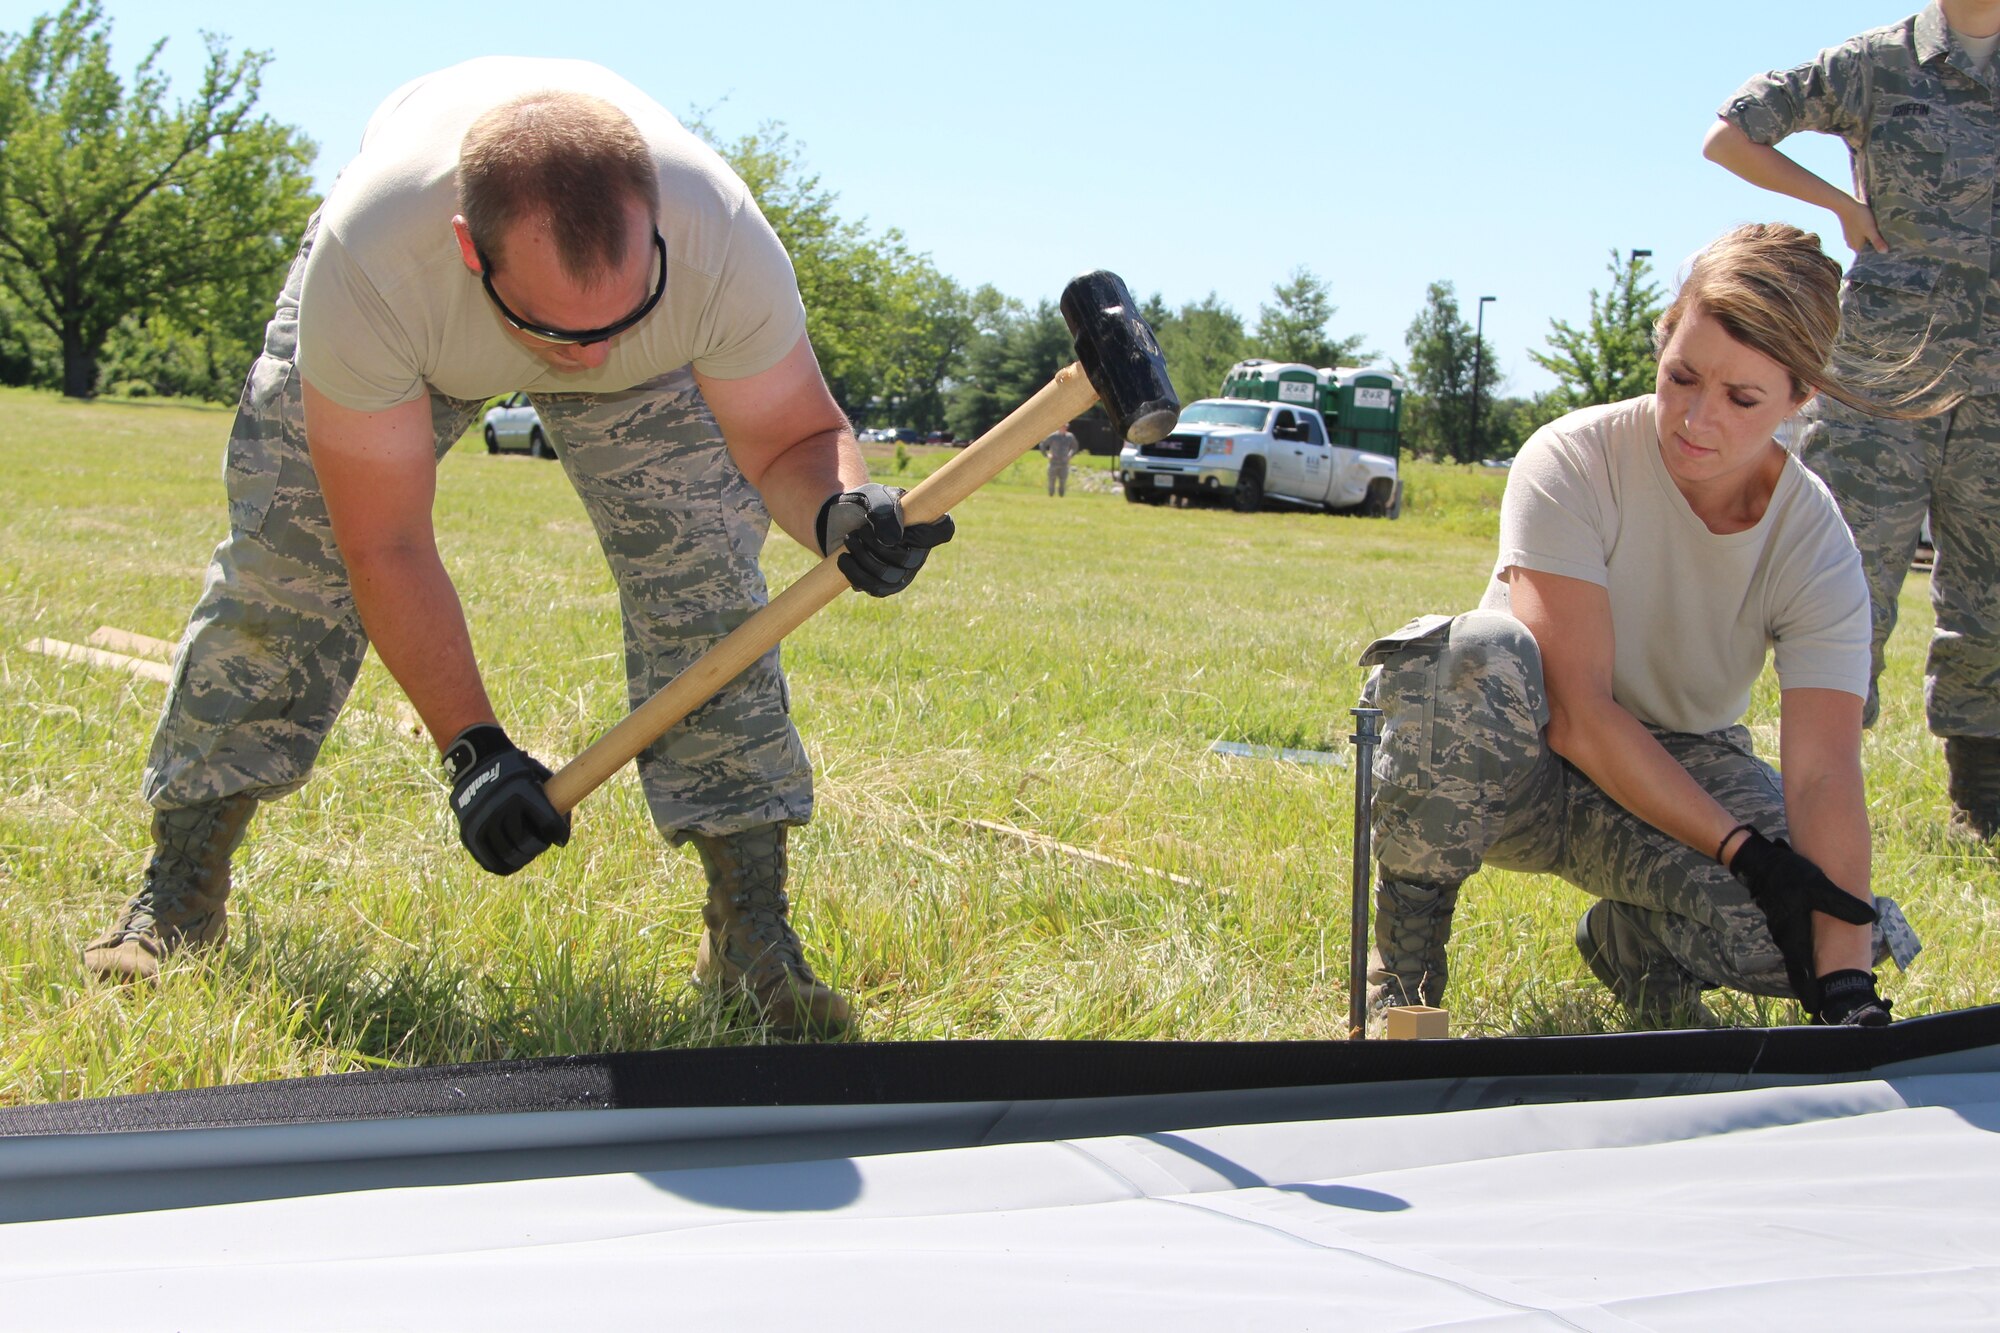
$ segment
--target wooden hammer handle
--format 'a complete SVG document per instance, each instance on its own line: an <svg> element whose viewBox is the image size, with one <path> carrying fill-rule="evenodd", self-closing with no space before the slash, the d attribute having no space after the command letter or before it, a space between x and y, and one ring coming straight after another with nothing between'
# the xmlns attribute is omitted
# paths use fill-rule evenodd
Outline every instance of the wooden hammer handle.
<svg viewBox="0 0 2000 1333"><path fill-rule="evenodd" d="M828 556L718 642L670 682L552 776L544 788L553 806L566 814L658 738L850 586L837 566L837 554ZM901 502L907 523L937 520L1046 437L1089 408L1097 397L1080 365L1072 363L1012 413L908 492Z"/></svg>

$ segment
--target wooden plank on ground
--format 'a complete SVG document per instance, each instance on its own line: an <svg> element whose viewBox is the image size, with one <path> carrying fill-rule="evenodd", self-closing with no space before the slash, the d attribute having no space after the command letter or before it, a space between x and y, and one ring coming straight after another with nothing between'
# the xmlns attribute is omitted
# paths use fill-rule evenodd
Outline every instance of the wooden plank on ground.
<svg viewBox="0 0 2000 1333"><path fill-rule="evenodd" d="M172 670L168 664L48 638L37 638L27 644L28 650L64 660L97 667L119 670L139 678L166 683L171 682Z"/></svg>
<svg viewBox="0 0 2000 1333"><path fill-rule="evenodd" d="M31 651L83 664L125 671L140 678L171 684L172 672L170 660L177 646L171 642L102 625L87 637L87 646L41 637L26 645ZM405 700L396 700L387 715L393 727L400 732L420 738L426 734L418 713Z"/></svg>
<svg viewBox="0 0 2000 1333"><path fill-rule="evenodd" d="M1184 887L1199 888L1199 884L1193 879L1155 868L1129 862L1091 850L1064 843L1052 837L995 821L954 817L957 822L992 833L1016 838L1032 848L1057 852L1075 859L1162 879Z"/></svg>
<svg viewBox="0 0 2000 1333"><path fill-rule="evenodd" d="M171 642L107 626L101 626L86 638L86 644L103 650L164 661L170 660L177 646Z"/></svg>

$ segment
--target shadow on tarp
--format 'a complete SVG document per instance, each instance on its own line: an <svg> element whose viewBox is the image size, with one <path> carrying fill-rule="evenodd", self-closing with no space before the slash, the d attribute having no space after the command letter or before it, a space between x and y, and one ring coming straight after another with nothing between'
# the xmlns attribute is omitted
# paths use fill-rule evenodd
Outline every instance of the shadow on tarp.
<svg viewBox="0 0 2000 1333"><path fill-rule="evenodd" d="M367 1190L614 1173L645 1174L660 1188L745 1208L836 1206L858 1187L850 1158L884 1153L1107 1136L1156 1134L1221 1125L1436 1113L1501 1106L1656 1097L1942 1073L2000 1071L2000 1006L1915 1018L1880 1030L1791 1028L1415 1042L920 1042L678 1049L394 1070L0 1109L0 1223ZM712 1187L677 1173L771 1163L822 1163L820 1171L791 1177L811 1202L786 1199L760 1183ZM1345 1192L1330 1201L1344 1207L1385 1207Z"/></svg>
<svg viewBox="0 0 2000 1333"><path fill-rule="evenodd" d="M1404 1212L1411 1206L1407 1200L1382 1192L1354 1186L1305 1183L1273 1183L1229 1157L1177 1134L1157 1133L1140 1136L1210 1170L1236 1190L1264 1188L1298 1195L1326 1206L1377 1213Z"/></svg>

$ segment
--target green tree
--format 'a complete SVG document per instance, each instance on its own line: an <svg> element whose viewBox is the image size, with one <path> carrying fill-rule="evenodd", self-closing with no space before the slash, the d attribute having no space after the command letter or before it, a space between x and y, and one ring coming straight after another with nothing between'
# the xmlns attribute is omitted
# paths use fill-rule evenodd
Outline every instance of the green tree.
<svg viewBox="0 0 2000 1333"><path fill-rule="evenodd" d="M1153 328L1175 390L1183 403L1218 394L1226 371L1250 354L1251 345L1240 315L1211 291L1204 299L1184 303L1178 311L1169 312L1157 294L1145 304L1146 317Z"/></svg>
<svg viewBox="0 0 2000 1333"><path fill-rule="evenodd" d="M961 368L978 327L973 296L925 260L898 272L892 306L901 313L901 327L887 352L890 362L884 377L884 390L873 405L872 425L909 425L927 430L942 428L947 422L947 388Z"/></svg>
<svg viewBox="0 0 2000 1333"><path fill-rule="evenodd" d="M1654 390L1657 368L1652 329L1662 310L1662 290L1650 281L1652 270L1648 258L1635 254L1621 261L1615 249L1607 266L1612 279L1609 291L1590 290L1590 319L1583 330L1561 320L1552 320L1547 353L1530 351L1530 358L1557 377L1560 383L1551 404L1561 411L1625 400Z"/></svg>
<svg viewBox="0 0 2000 1333"><path fill-rule="evenodd" d="M1513 396L1497 398L1491 403L1490 414L1482 426L1480 451L1483 458L1509 459L1515 456L1526 441L1540 426L1562 414L1564 410L1553 405L1550 392L1530 397Z"/></svg>
<svg viewBox="0 0 2000 1333"><path fill-rule="evenodd" d="M835 398L854 421L934 427L944 420L944 388L959 366L977 328L968 295L921 254L912 252L896 228L875 235L862 221L843 219L836 210L838 195L824 187L782 125L769 123L716 149L745 182L792 259L820 367ZM713 143L713 136L697 115L690 126Z"/></svg>
<svg viewBox="0 0 2000 1333"><path fill-rule="evenodd" d="M37 18L23 34L0 37L0 280L22 316L47 328L60 347L62 392L80 397L94 393L106 340L122 320L166 317L192 329L215 315L209 304L254 285L266 304L311 207L309 169L316 147L296 131L253 113L268 54L250 52L229 58L219 38L207 37L207 58L195 97L167 108L168 80L154 67L164 41L150 48L127 87L110 69L110 25L98 0L72 0L56 16Z"/></svg>
<svg viewBox="0 0 2000 1333"><path fill-rule="evenodd" d="M1016 299L1004 297L987 285L973 296L978 330L968 350L962 378L950 391L946 416L951 429L963 440L978 437L1049 381L1056 372L1075 359L1075 349L1057 305L1045 299L1030 309Z"/></svg>
<svg viewBox="0 0 2000 1333"><path fill-rule="evenodd" d="M1463 462L1473 461L1485 451L1496 392L1504 380L1490 342L1476 342L1475 329L1462 316L1452 283L1443 281L1428 284L1424 306L1406 331L1410 391L1404 402L1403 434L1412 451L1420 455ZM1475 359L1478 378L1478 403L1474 402Z"/></svg>
<svg viewBox="0 0 2000 1333"><path fill-rule="evenodd" d="M52 333L27 315L4 286L0 283L0 383L15 385L35 384L51 387L59 383L60 369L59 349Z"/></svg>
<svg viewBox="0 0 2000 1333"><path fill-rule="evenodd" d="M1253 339L1261 355L1279 361L1296 362L1315 367L1337 367L1375 356L1364 348L1365 339L1359 335L1335 339L1327 330L1337 307L1331 301L1329 284L1304 266L1294 269L1286 280L1273 285L1274 304L1261 305Z"/></svg>

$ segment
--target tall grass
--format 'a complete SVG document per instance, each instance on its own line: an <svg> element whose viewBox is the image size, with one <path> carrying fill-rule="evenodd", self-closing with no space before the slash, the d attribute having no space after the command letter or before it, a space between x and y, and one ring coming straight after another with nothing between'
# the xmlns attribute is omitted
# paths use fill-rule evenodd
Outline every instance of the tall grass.
<svg viewBox="0 0 2000 1333"><path fill-rule="evenodd" d="M1484 586L1501 473L1413 466L1403 521L1126 505L1095 460L1081 460L1065 501L1042 495L1042 461L1028 457L959 509L960 537L897 599L842 598L786 643L796 719L818 770L818 816L795 837L795 910L819 970L859 999L865 1037L1335 1038L1344 1032L1352 802L1349 769L1221 758L1213 740L1345 751L1362 645L1417 612L1469 607ZM430 741L411 732L395 685L372 659L307 788L262 810L238 859L231 942L144 989L93 985L77 955L133 888L149 841L136 781L163 687L26 651L31 638L80 641L98 625L177 638L224 520L218 466L228 413L177 405L75 404L31 392L0 392L0 910L0 1101L45 1100L404 1064L764 1038L736 1012L687 984L703 888L695 861L658 838L628 773L579 807L574 842L506 880L483 875L458 846ZM623 715L615 594L580 507L555 465L461 447L442 465L438 526L500 714L518 740L553 764L574 754ZM1930 947L1905 978L1887 983L1904 1014L1995 999L1993 854L1945 837L1942 762L1923 729L1918 672L1929 614L1916 576L1890 663L1883 722L1867 745L1880 891L1898 896ZM1453 943L1453 1020L1459 1033L1591 1032L1621 1021L1568 942L1583 896L1554 879L1487 873L1468 886ZM766 549L774 587L800 574L810 557L780 535ZM1016 827L1123 862L1107 866L993 831ZM1751 720L1772 743L1775 698L1766 680ZM1734 1016L1790 1020L1791 1007L1744 1003ZM919 448L899 475L908 486L940 457Z"/></svg>
<svg viewBox="0 0 2000 1333"><path fill-rule="evenodd" d="M1443 531L1490 541L1497 535L1500 502L1507 472L1475 465L1405 461L1399 469L1404 482L1403 516Z"/></svg>

